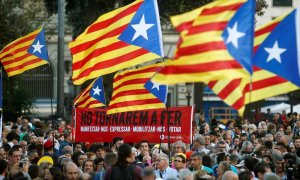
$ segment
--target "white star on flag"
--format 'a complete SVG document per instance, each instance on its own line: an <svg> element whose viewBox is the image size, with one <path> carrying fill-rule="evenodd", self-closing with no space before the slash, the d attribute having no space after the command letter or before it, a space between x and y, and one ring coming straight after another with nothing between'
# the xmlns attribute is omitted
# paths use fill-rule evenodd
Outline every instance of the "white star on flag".
<svg viewBox="0 0 300 180"><path fill-rule="evenodd" d="M159 86L161 85L155 82L151 82L153 83L153 85L151 89L157 89L159 92Z"/></svg>
<svg viewBox="0 0 300 180"><path fill-rule="evenodd" d="M227 28L228 32L228 37L226 43L226 44L231 43L232 43L235 48L238 48L238 39L246 35L245 34L245 33L237 31L238 22L235 22L234 26L231 28L229 27Z"/></svg>
<svg viewBox="0 0 300 180"><path fill-rule="evenodd" d="M276 40L272 48L264 48L267 52L269 55L267 59L267 63L268 62L274 59L280 63L281 63L281 59L280 55L286 51L287 50L283 48L279 48L278 44L278 40L277 42Z"/></svg>
<svg viewBox="0 0 300 180"><path fill-rule="evenodd" d="M101 89L97 86L96 88L93 88L94 93L92 94L95 95L96 94L100 96Z"/></svg>
<svg viewBox="0 0 300 180"><path fill-rule="evenodd" d="M33 53L35 53L37 50L41 55L42 51L41 53L41 48L45 46L43 45L41 45L39 41L39 39L36 44L37 45L32 45L34 49Z"/></svg>
<svg viewBox="0 0 300 180"><path fill-rule="evenodd" d="M142 36L147 40L148 40L147 31L150 28L156 24L146 24L145 21L144 15L143 15L139 23L139 24L132 25L132 26L135 30L136 31L132 39L132 41L133 41L140 36Z"/></svg>

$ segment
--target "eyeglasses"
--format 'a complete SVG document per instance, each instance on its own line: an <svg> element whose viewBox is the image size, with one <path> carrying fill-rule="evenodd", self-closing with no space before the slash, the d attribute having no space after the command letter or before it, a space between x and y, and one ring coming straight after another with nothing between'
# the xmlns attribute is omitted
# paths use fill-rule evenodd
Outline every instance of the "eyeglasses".
<svg viewBox="0 0 300 180"><path fill-rule="evenodd" d="M179 160L174 160L174 162L180 162L181 163L183 161Z"/></svg>

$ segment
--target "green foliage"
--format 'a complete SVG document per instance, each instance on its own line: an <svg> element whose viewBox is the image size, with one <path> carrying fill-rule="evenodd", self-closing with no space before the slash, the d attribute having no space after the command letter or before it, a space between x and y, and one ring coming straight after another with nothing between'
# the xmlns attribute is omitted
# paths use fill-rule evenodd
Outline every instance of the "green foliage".
<svg viewBox="0 0 300 180"><path fill-rule="evenodd" d="M19 116L25 113L31 114L32 103L32 99L28 98L30 97L27 91L19 85L21 81L17 76L8 78L6 74L4 72L3 74L3 106L4 120L13 121Z"/></svg>
<svg viewBox="0 0 300 180"><path fill-rule="evenodd" d="M0 0L0 49L1 49L11 42L27 34L32 31L36 28L35 22L31 20L37 15L35 14L41 11L37 10L41 7L37 6L33 6L36 2L28 2L21 0ZM30 99L26 90L26 89L19 87L20 81L17 76L8 78L3 69L3 106L4 120L14 121L18 115L20 115L24 112L29 112L32 105L32 99Z"/></svg>

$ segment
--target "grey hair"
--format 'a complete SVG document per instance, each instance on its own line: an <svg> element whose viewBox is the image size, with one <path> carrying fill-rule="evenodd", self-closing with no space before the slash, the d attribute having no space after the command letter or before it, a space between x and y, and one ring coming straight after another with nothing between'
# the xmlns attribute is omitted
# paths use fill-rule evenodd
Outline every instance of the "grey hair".
<svg viewBox="0 0 300 180"><path fill-rule="evenodd" d="M178 176L179 180L185 180L187 176L193 176L193 173L188 169L181 169L178 174Z"/></svg>
<svg viewBox="0 0 300 180"><path fill-rule="evenodd" d="M264 174L264 180L281 180L281 178L272 172L267 172L269 173Z"/></svg>
<svg viewBox="0 0 300 180"><path fill-rule="evenodd" d="M194 142L198 142L202 145L205 145L205 137L202 135L197 135L194 140Z"/></svg>

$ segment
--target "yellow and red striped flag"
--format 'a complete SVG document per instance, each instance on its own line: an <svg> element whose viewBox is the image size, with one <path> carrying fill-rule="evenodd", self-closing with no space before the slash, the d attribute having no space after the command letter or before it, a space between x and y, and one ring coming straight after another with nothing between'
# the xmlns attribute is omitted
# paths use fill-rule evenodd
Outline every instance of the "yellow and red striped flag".
<svg viewBox="0 0 300 180"><path fill-rule="evenodd" d="M177 16L171 20L177 30L181 31L181 41L179 41L178 46L174 60L168 60L163 68L153 77L153 81L165 84L172 84L186 82L206 82L211 80L228 79L244 77L248 77L252 70L251 66L252 48L251 38L253 39L254 0L237 0L219 0L187 13Z"/></svg>
<svg viewBox="0 0 300 180"><path fill-rule="evenodd" d="M48 55L46 43L45 34L43 28L40 28L12 42L2 49L0 53L0 60L6 72L9 77L15 75L20 74L26 71L48 63Z"/></svg>
<svg viewBox="0 0 300 180"><path fill-rule="evenodd" d="M162 100L149 91L145 86L150 79L159 68L161 68L162 63L147 66L134 70L129 70L116 74L114 78L113 87L113 92L112 96L107 112L109 114L117 113L121 112L143 110L152 109L165 108L164 100ZM164 85L156 84L152 84L152 89L156 89L160 91L164 91L165 95L167 92L166 88L163 88Z"/></svg>
<svg viewBox="0 0 300 180"><path fill-rule="evenodd" d="M142 63L163 57L162 40L161 29L159 19L157 4L156 0L137 0L130 4L100 16L97 20L86 29L85 32L78 36L74 41L69 44L70 49L73 56L73 75L72 77L74 84L81 84L87 80L91 79Z"/></svg>
<svg viewBox="0 0 300 180"><path fill-rule="evenodd" d="M96 79L87 87L74 99L74 105L77 107L83 108L87 108L104 107L105 105L105 96L103 82L103 78L101 77L99 77Z"/></svg>
<svg viewBox="0 0 300 180"><path fill-rule="evenodd" d="M243 115L244 109L246 104L253 102L285 93L298 89L298 87L292 83L283 78L263 69L254 66L253 70L254 72L252 78L252 84L250 83L250 79L244 79L224 80L209 82L208 85L224 102L238 111L240 115ZM270 33L276 26L286 15L284 15L275 19L271 22L257 29L255 33L254 50L255 52L261 43L265 40Z"/></svg>

